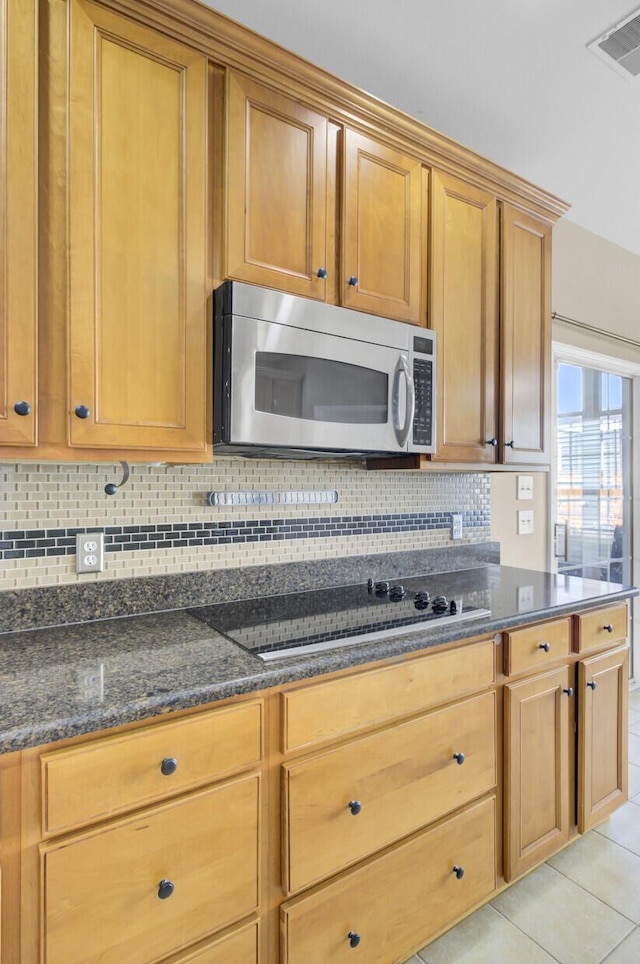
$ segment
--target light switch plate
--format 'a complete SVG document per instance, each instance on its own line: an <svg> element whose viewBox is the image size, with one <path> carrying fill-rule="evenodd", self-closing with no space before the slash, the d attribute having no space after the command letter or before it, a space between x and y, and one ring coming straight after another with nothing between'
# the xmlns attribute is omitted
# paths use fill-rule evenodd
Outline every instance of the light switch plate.
<svg viewBox="0 0 640 964"><path fill-rule="evenodd" d="M534 530L534 514L533 510L518 510L517 517L518 515L518 535L525 535L532 534Z"/></svg>
<svg viewBox="0 0 640 964"><path fill-rule="evenodd" d="M533 475L517 475L517 500L529 500L533 499Z"/></svg>

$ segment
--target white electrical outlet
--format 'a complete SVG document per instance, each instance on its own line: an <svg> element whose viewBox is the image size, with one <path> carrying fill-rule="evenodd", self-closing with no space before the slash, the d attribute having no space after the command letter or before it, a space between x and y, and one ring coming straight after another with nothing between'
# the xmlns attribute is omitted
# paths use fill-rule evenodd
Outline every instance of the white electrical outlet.
<svg viewBox="0 0 640 964"><path fill-rule="evenodd" d="M451 514L451 540L461 540L463 536L463 519L462 514L456 513Z"/></svg>
<svg viewBox="0 0 640 964"><path fill-rule="evenodd" d="M526 535L533 534L534 530L534 514L533 510L518 510L517 516L518 518L518 535Z"/></svg>
<svg viewBox="0 0 640 964"><path fill-rule="evenodd" d="M533 476L529 475L517 475L517 500L529 500L533 499Z"/></svg>
<svg viewBox="0 0 640 964"><path fill-rule="evenodd" d="M76 573L96 572L103 571L104 567L104 534L100 532L76 533Z"/></svg>

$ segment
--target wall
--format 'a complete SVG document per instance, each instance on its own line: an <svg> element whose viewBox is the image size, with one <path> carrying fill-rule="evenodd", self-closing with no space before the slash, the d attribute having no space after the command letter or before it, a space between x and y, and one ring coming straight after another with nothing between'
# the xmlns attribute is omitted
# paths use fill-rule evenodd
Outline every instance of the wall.
<svg viewBox="0 0 640 964"><path fill-rule="evenodd" d="M210 466L133 467L130 482L113 497L104 495L104 484L121 478L120 466L0 464L0 569L3 589L281 562L450 546L450 512L463 512L463 544L490 540L490 494L486 473L367 472L360 464L283 462L222 459ZM337 490L339 499L336 505L312 505L248 507L210 507L206 494L211 491ZM106 543L106 571L80 576L75 574L75 531L103 529Z"/></svg>
<svg viewBox="0 0 640 964"><path fill-rule="evenodd" d="M549 539L548 512L547 506L549 473L543 472L527 473L493 473L491 477L491 501L492 539L500 543L501 549L501 564L527 568L543 571L548 569ZM529 509L534 511L534 530L532 534L517 535L517 514L519 509ZM533 479L533 500L517 500L517 474L531 475Z"/></svg>

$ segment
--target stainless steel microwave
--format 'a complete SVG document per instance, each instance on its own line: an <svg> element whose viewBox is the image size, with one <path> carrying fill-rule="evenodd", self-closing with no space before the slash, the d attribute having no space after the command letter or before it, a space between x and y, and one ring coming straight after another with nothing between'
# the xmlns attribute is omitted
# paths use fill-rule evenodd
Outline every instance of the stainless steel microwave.
<svg viewBox="0 0 640 964"><path fill-rule="evenodd" d="M430 330L252 285L226 281L214 293L214 451L266 457L317 458L433 452L435 447L436 359L436 334Z"/></svg>

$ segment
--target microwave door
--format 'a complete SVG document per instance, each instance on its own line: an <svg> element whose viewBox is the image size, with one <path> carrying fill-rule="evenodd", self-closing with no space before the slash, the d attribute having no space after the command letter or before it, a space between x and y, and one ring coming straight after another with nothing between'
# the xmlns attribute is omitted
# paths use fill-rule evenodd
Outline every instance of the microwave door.
<svg viewBox="0 0 640 964"><path fill-rule="evenodd" d="M406 375L396 375L399 350L342 337L234 315L233 321L231 370L230 441L234 444L353 451L397 452L402 450L397 436L403 432L407 419L403 413L404 397L408 389L401 387ZM399 395L394 408L396 385Z"/></svg>

